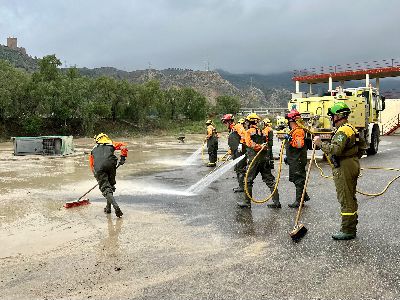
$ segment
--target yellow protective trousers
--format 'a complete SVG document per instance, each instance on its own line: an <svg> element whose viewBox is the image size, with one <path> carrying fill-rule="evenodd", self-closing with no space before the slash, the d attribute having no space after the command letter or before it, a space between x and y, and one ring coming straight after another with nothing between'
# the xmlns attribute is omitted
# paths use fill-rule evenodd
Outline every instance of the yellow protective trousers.
<svg viewBox="0 0 400 300"><path fill-rule="evenodd" d="M341 206L341 214L342 220L341 227L341 231L345 233L354 234L356 233L356 228L358 221L358 215L357 211L358 207L357 200L355 196L356 192L357 180L360 173L360 168L359 161L358 157L340 157L340 166L333 169L333 176L337 194L337 198Z"/></svg>

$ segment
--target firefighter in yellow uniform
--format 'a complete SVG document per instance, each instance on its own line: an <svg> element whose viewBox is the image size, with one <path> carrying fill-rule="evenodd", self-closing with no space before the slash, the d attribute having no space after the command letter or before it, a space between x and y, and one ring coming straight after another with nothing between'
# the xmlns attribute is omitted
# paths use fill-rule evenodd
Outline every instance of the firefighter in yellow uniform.
<svg viewBox="0 0 400 300"><path fill-rule="evenodd" d="M213 124L212 120L207 120L206 122L207 130L207 134L206 139L209 157L209 161L207 165L209 167L215 167L216 165L217 160L218 142L218 135L216 129Z"/></svg>
<svg viewBox="0 0 400 300"><path fill-rule="evenodd" d="M363 154L366 145L364 139L359 137L358 132L353 125L348 123L348 117L351 112L347 104L343 102L337 102L328 111L328 115L330 115L334 126L337 129L331 141L329 142L322 142L319 136L314 137L314 142L328 157L332 163L334 181L338 200L341 206L341 231L331 236L336 240L349 240L356 238L356 228L358 221L358 206L356 196L356 192L357 180L360 173L360 168L359 159Z"/></svg>
<svg viewBox="0 0 400 300"><path fill-rule="evenodd" d="M256 160L252 163L252 168L248 170L248 174L247 183L249 195L252 196L253 183L257 175L261 172L262 179L273 193L275 185L275 178L271 172L270 160L268 144L268 137L264 135L262 131L258 126L260 118L256 113L252 113L245 118L249 124L249 129L246 131L245 138L247 149L247 164L249 168L256 155L261 151ZM246 193L243 201L236 203L240 207L251 207L251 200ZM277 208L281 208L279 201L279 194L277 189L272 198Z"/></svg>

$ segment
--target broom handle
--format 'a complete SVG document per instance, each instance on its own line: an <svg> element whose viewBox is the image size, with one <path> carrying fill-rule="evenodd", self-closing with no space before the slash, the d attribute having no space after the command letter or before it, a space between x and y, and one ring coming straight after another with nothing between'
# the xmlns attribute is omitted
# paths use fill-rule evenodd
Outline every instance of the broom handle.
<svg viewBox="0 0 400 300"><path fill-rule="evenodd" d="M295 221L295 226L297 226L299 221L303 205L307 186L309 178L311 167L312 164L314 159L316 147L315 143L313 143L313 149L311 158L309 164L306 176L305 184L304 185L301 199L299 209L298 209Z"/></svg>
<svg viewBox="0 0 400 300"><path fill-rule="evenodd" d="M88 194L94 189L98 186L98 183L90 189L77 200L79 201L85 196Z"/></svg>
<svg viewBox="0 0 400 300"><path fill-rule="evenodd" d="M90 189L78 199L79 202L82 198L88 194L99 185L98 183ZM119 162L116 168L117 170L120 166Z"/></svg>

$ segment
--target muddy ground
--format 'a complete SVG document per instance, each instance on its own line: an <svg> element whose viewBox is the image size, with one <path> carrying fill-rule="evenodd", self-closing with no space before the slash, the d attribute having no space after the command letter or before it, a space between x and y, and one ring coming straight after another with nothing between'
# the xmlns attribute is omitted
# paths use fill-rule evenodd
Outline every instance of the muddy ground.
<svg viewBox="0 0 400 300"><path fill-rule="evenodd" d="M280 190L283 207L280 211L267 209L264 205L254 205L251 210L236 209L235 202L242 196L232 193L232 188L236 185L233 171L228 172L197 195L189 195L185 190L209 173L199 154L193 164L185 165L185 160L201 145L203 136L190 134L183 145L174 138L145 138L128 141L129 153L128 162L118 170L116 198L125 214L121 219L103 214L104 200L96 188L90 195L91 205L68 209L63 208L64 202L76 199L96 183L88 167L87 154L91 147L92 139L75 140L76 154L62 158L32 156L16 157L12 155L12 143L0 143L0 299L283 299L398 299L400 289L398 257L400 253L398 183L394 183L387 194L379 198L360 196L360 218L359 233L356 240L347 242L332 241L330 235L338 229L339 217L333 182L321 178L315 170L309 190L312 200L305 209L304 220L309 232L300 243L294 244L287 234L293 227L294 211L286 206L293 200L294 188L287 180L287 167L283 169ZM400 166L400 141L398 137L383 139L380 155L362 159L362 165ZM365 171L359 185L364 190L372 191L381 190L394 174ZM262 181L256 181L255 196L259 198L267 195ZM226 140L222 138L220 156L224 153ZM329 168L323 165L328 174Z"/></svg>

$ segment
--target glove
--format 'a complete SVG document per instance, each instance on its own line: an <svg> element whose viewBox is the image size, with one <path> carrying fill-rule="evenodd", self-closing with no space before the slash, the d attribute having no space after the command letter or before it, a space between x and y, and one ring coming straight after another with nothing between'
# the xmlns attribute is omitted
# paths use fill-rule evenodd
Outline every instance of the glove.
<svg viewBox="0 0 400 300"><path fill-rule="evenodd" d="M121 156L119 161L118 165L120 165L120 166L124 164L126 160L126 157L125 156Z"/></svg>
<svg viewBox="0 0 400 300"><path fill-rule="evenodd" d="M284 137L285 140L289 142L292 141L292 136L288 134L285 134Z"/></svg>
<svg viewBox="0 0 400 300"><path fill-rule="evenodd" d="M243 145L241 144L239 144L237 150L240 154L243 150Z"/></svg>
<svg viewBox="0 0 400 300"><path fill-rule="evenodd" d="M288 161L286 155L284 158L284 162L287 166L288 165Z"/></svg>

